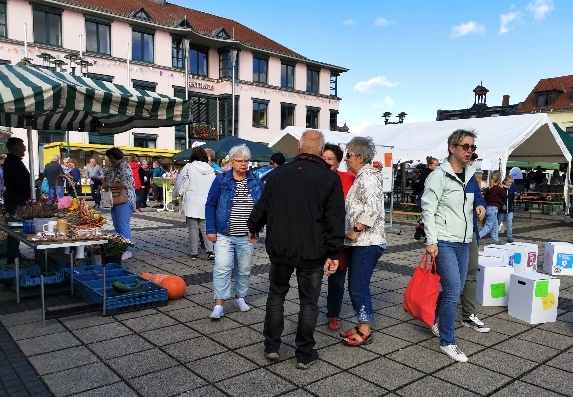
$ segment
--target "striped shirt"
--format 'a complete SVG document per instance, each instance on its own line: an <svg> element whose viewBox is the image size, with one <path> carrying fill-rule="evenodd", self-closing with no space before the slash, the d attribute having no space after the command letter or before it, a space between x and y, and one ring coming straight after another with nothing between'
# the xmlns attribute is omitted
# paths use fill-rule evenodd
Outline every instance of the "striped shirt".
<svg viewBox="0 0 573 397"><path fill-rule="evenodd" d="M254 202L247 186L247 177L241 181L237 181L235 194L233 198L233 203L230 216L229 227L229 235L234 236L244 236L248 234L247 221L254 206Z"/></svg>

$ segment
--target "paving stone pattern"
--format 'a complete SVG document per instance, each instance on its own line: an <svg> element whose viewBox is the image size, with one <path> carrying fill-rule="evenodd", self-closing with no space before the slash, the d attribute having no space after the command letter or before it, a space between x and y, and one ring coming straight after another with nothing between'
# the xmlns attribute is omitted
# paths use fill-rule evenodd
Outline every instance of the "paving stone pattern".
<svg viewBox="0 0 573 397"><path fill-rule="evenodd" d="M319 302L321 312L315 334L320 360L304 372L295 368L294 341L298 310L298 301L295 277L285 305L285 327L279 361L270 363L263 356L262 332L268 283L269 262L262 243L256 249L248 302L253 308L248 312L240 312L229 302L225 302L225 317L218 321L208 319L212 306L212 263L203 255L193 262L189 256L187 229L180 215L170 212L159 213L149 210L133 215L134 257L122 264L134 272L168 273L183 276L188 286L185 297L166 306L105 317L98 312L51 320L42 329L39 299L35 296L26 297L19 305L9 287L0 292L0 396L266 396L322 396L345 395L392 396L534 396L573 396L573 278L562 276L557 322L532 326L507 315L506 307L479 307L479 314L492 328L491 333L481 334L457 324L456 334L460 347L470 357L467 364L456 363L440 352L437 340L425 326L402 310L402 296L414 268L423 253L423 245L412 243L415 222L395 215L394 227L402 229L401 235L388 234L388 249L379 261L372 279L373 304L377 315L372 344L357 349L341 345L339 335L326 327L326 277ZM530 223L527 213L517 213L514 222L514 240L539 243L542 259L544 241L573 241L573 221L561 217L536 214ZM78 298L55 292L47 295L47 305L51 308L78 305ZM355 320L349 298L345 293L341 317L343 329L354 327ZM38 291L24 291L25 297Z"/></svg>

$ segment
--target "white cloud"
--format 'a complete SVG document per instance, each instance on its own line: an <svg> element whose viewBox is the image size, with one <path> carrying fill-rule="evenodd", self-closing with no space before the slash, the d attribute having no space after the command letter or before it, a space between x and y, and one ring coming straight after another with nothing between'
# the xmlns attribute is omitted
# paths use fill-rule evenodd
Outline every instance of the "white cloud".
<svg viewBox="0 0 573 397"><path fill-rule="evenodd" d="M451 34L453 38L467 35L472 33L484 35L485 31L485 27L482 25L474 21L468 21L468 22L453 26L451 29Z"/></svg>
<svg viewBox="0 0 573 397"><path fill-rule="evenodd" d="M512 23L517 21L521 19L521 12L517 11L512 11L505 14L501 14L500 17L500 27L499 34L502 35L506 33L513 28Z"/></svg>
<svg viewBox="0 0 573 397"><path fill-rule="evenodd" d="M351 19L348 19L343 22L343 25L348 26L353 26L357 23L355 21Z"/></svg>
<svg viewBox="0 0 573 397"><path fill-rule="evenodd" d="M384 18L378 18L374 23L375 26L386 26L395 22L391 21L390 21Z"/></svg>
<svg viewBox="0 0 573 397"><path fill-rule="evenodd" d="M553 0L534 0L527 5L527 10L531 12L536 20L541 20L545 19L546 15L551 12L554 8Z"/></svg>
<svg viewBox="0 0 573 397"><path fill-rule="evenodd" d="M347 122L347 127L349 128L349 132L354 133L358 133L360 132L367 127L372 125L373 124L369 121L363 120L356 124L355 124L351 122Z"/></svg>
<svg viewBox="0 0 573 397"><path fill-rule="evenodd" d="M392 107L395 105L395 101L391 98L392 97L386 96L382 102L373 103L372 106L372 108L377 109L389 109L387 108Z"/></svg>
<svg viewBox="0 0 573 397"><path fill-rule="evenodd" d="M369 92L372 87L377 86L390 87L394 87L398 85L398 82L390 82L387 77L383 76L380 76L369 79L367 82L359 82L355 84L354 88L354 92Z"/></svg>

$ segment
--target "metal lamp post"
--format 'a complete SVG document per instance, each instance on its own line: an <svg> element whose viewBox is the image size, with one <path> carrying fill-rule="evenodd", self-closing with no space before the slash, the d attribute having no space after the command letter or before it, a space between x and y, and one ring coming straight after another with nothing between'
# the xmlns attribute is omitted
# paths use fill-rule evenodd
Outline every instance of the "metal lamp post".
<svg viewBox="0 0 573 397"><path fill-rule="evenodd" d="M183 58L185 66L185 98L188 102L189 98L189 53L190 39L185 37L182 41L183 49ZM189 147L189 125L185 125L185 148L188 149Z"/></svg>
<svg viewBox="0 0 573 397"><path fill-rule="evenodd" d="M392 124L402 124L404 120L407 115L405 112L400 112L397 116L399 121L397 122L390 122L389 119L392 114L391 112L384 112L382 116L385 120L385 125Z"/></svg>
<svg viewBox="0 0 573 397"><path fill-rule="evenodd" d="M75 74L75 70L77 66L76 61L80 59L80 56L78 52L73 52L64 56L64 58L68 59L70 63L71 73L71 74Z"/></svg>
<svg viewBox="0 0 573 397"><path fill-rule="evenodd" d="M230 51L232 67L232 136L235 136L235 72L237 53L237 49L233 48Z"/></svg>

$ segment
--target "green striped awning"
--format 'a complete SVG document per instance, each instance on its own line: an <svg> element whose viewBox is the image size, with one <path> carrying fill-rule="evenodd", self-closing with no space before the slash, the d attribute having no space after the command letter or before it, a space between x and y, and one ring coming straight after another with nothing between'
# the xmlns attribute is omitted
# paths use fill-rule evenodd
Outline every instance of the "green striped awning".
<svg viewBox="0 0 573 397"><path fill-rule="evenodd" d="M115 134L135 128L147 128L188 124L192 122L189 110L189 102L184 100L165 95L74 75L27 66L1 65L0 70L0 126L24 128L31 127L36 130L88 131L104 134Z"/></svg>

